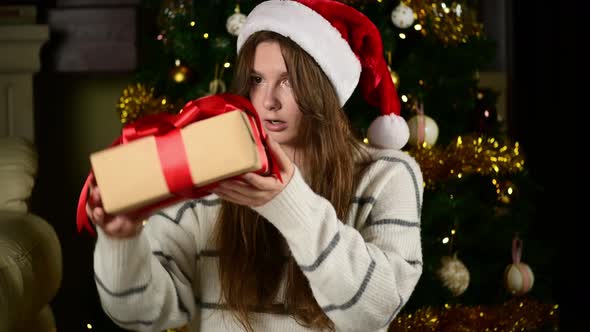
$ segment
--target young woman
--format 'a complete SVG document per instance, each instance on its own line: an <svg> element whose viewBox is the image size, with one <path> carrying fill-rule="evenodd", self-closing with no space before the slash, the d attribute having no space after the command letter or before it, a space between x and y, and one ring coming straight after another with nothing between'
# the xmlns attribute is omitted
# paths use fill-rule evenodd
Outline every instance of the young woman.
<svg viewBox="0 0 590 332"><path fill-rule="evenodd" d="M271 149L279 162L283 181L250 173L237 180L224 181L210 195L202 199L183 202L155 213L143 227L141 219L106 215L101 207L99 189L92 185L87 211L98 230L94 261L96 283L104 311L121 327L137 331L157 331L183 326L192 331L384 331L408 300L422 272L420 221L423 187L420 169L413 159L399 149L407 137L407 129L399 116L399 103L383 58L381 42L376 28L359 11L335 1L295 1L271 0L258 5L250 14L238 38L238 55L233 92L249 98L263 121ZM378 102L383 114L372 128L373 143L398 149L372 147L356 141L342 107L359 83L365 97Z"/></svg>

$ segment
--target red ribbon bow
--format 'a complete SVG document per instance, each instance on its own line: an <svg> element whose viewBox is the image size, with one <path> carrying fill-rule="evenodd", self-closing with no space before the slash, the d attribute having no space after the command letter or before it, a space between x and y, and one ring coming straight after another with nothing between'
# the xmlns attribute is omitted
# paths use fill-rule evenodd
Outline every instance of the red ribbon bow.
<svg viewBox="0 0 590 332"><path fill-rule="evenodd" d="M179 114L173 114L161 113L144 117L124 127L121 134L109 147L125 144L137 139L148 136L156 136L157 139L162 138L158 144L159 155L166 154L174 155L179 153L178 148L179 130L191 123L202 120L235 110L242 110L250 116L250 120L254 119L263 146L259 148L259 153L264 153L268 156L269 167L263 167L264 170L269 169L273 175L282 181L278 165L266 142L266 134L256 111L250 101L241 96L230 94L220 94L204 97L188 102ZM171 191L175 196L158 203L139 210L143 212L153 210L167 205L175 201L180 197L190 199L199 198L209 194L209 190L213 188L216 184L200 187L189 186L185 191L177 188L186 187L187 179L191 180L187 164L181 162L185 159L181 158L173 162L163 166L166 180ZM77 229L79 233L84 227L90 234L95 235L94 229L90 225L86 211L89 187L93 177L92 170L87 177L80 195L77 208ZM171 158L159 158L164 162Z"/></svg>

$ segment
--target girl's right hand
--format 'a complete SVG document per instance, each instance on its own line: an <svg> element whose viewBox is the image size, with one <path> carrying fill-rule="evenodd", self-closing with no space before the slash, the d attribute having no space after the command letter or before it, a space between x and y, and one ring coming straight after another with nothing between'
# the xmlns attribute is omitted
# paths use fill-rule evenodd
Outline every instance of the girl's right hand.
<svg viewBox="0 0 590 332"><path fill-rule="evenodd" d="M121 214L115 215L107 214L103 208L100 191L93 176L90 186L88 200L86 206L86 212L90 220L99 227L110 237L122 239L136 237L141 231L144 219L140 215L132 214Z"/></svg>

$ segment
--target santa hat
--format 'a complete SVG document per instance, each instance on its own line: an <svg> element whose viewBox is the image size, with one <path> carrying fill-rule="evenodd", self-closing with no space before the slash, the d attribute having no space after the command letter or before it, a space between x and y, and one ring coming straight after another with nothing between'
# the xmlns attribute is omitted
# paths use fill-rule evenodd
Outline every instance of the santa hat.
<svg viewBox="0 0 590 332"><path fill-rule="evenodd" d="M238 35L237 44L238 53L248 37L259 31L273 31L291 39L313 57L333 84L342 107L359 84L364 98L370 105L378 107L382 113L372 123L368 130L368 138L371 145L383 148L401 149L407 142L409 137L409 130L405 121L400 115L400 102L387 65L383 55L383 47L379 30L365 15L353 8L337 1L327 0L270 0L257 5L249 14Z"/></svg>

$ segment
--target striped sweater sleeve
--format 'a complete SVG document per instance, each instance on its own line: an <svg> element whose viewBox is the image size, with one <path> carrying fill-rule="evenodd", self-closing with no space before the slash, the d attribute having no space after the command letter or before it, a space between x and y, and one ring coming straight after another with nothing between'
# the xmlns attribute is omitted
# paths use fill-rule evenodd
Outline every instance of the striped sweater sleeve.
<svg viewBox="0 0 590 332"><path fill-rule="evenodd" d="M192 209L174 209L164 210L151 217L139 236L129 239L112 239L99 229L94 254L95 281L103 310L116 324L126 329L136 331L159 331L184 325L194 317L196 310L191 284L195 274L196 243L193 235L185 230L180 224L192 224L194 216ZM168 215L165 211L172 211ZM172 215L173 210L176 214Z"/></svg>
<svg viewBox="0 0 590 332"><path fill-rule="evenodd" d="M359 221L358 211L354 225L346 225L338 220L334 209L330 202L313 192L305 182L297 168L292 179L282 192L269 202L254 209L276 226L286 239L292 254L309 281L314 297L336 326L339 331L374 331L386 328L408 300L422 272L422 257L420 233L420 213L422 197L422 178L418 165L410 157L381 158L374 163L359 185L367 188L365 201L372 205L369 217Z"/></svg>

